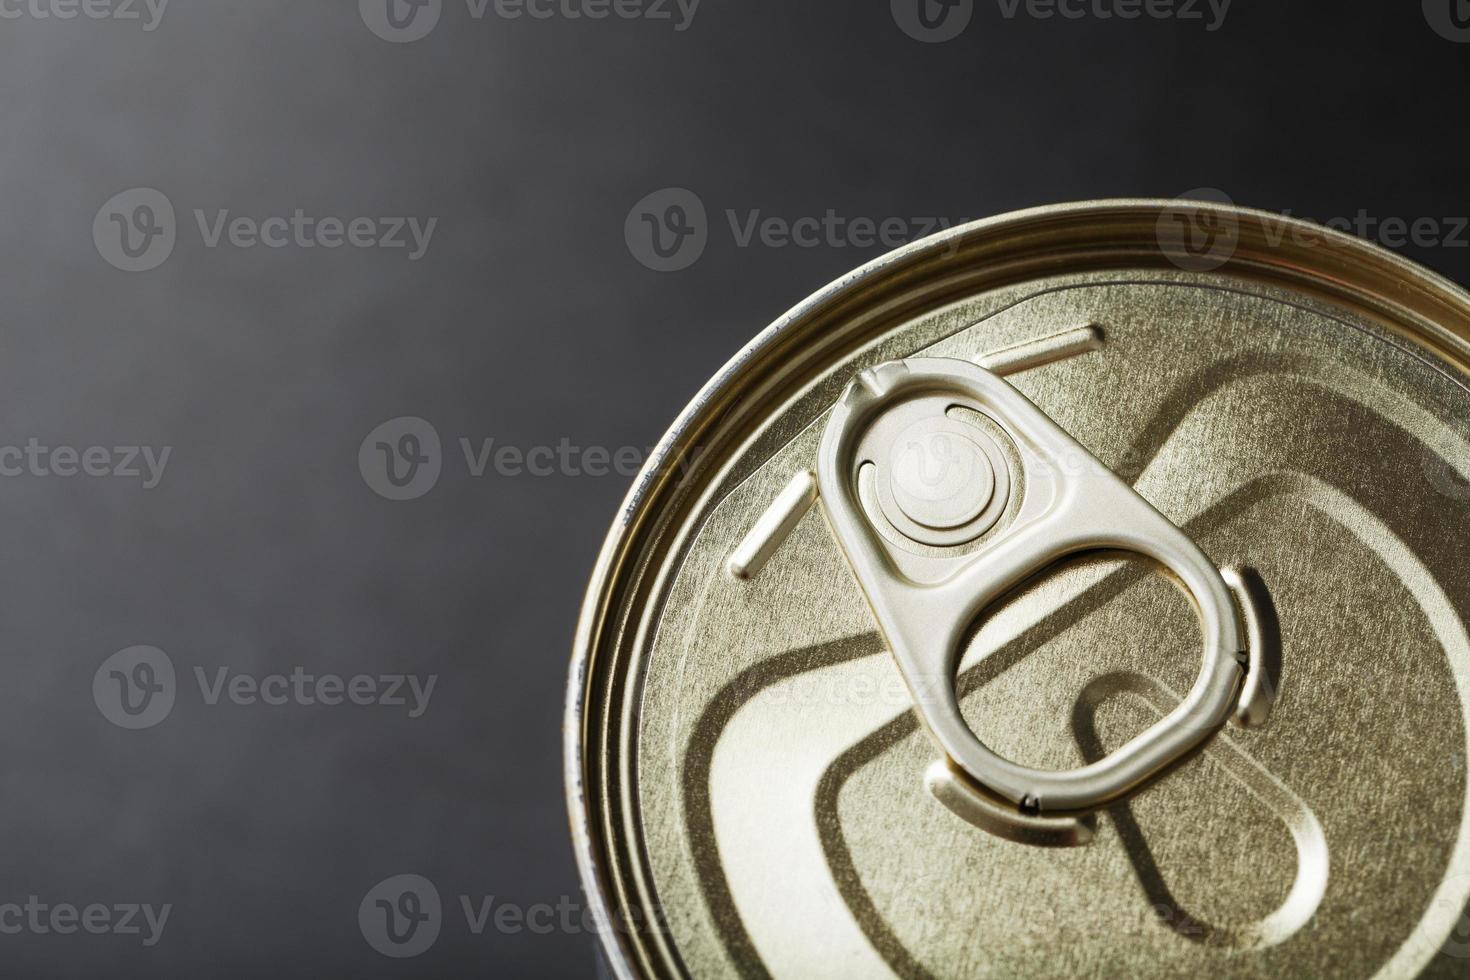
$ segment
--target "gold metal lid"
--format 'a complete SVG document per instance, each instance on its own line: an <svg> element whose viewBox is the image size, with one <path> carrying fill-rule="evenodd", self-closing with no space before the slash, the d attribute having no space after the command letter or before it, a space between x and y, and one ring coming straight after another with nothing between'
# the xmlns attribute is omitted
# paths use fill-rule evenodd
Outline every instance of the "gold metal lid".
<svg viewBox="0 0 1470 980"><path fill-rule="evenodd" d="M735 357L680 417L630 494L599 558L576 635L566 728L568 798L580 866L620 975L1049 975L1070 970L1137 975L1402 975L1464 966L1453 932L1470 895L1466 784L1470 577L1463 564L1470 471L1470 296L1411 262L1339 232L1258 211L1176 201L1112 201L1041 208L967 225L885 256L806 299ZM1279 636L1278 663L1252 667L1236 720L1259 722L1274 695L1269 725L1209 731L1159 778L1124 794L1099 790L1096 824L986 834L985 800L967 802L946 749L928 739L871 593L799 475L816 467L822 434L853 378L884 363L1001 363L1010 351L1014 388L1220 566L1251 565L1273 600L1263 611L1234 580L1243 637ZM1100 765L1176 708L1200 672L1200 634L1189 599L1139 564L1090 553L1012 588L968 630L954 666L956 702L971 733L1002 756L1039 773ZM931 505L900 460L864 513L880 515L904 570L979 555L1019 514L1027 464L1008 441L1005 413L977 402L961 434L984 475L954 507ZM1024 354L1089 323L1107 339L1075 357ZM781 550L743 541L754 526L787 538ZM916 436L951 435L943 411Z"/></svg>

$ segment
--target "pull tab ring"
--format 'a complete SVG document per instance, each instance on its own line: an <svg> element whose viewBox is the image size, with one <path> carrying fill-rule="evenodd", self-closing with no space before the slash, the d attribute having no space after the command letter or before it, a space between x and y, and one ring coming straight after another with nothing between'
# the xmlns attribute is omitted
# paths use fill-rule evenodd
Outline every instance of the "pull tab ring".
<svg viewBox="0 0 1470 980"><path fill-rule="evenodd" d="M917 358L885 364L858 375L832 411L819 451L817 487L831 525L901 669L925 726L954 764L978 785L1032 814L1092 811L1124 796L1208 738L1232 716L1243 672L1243 649L1230 593L1216 566L1184 534L1010 385L980 366L950 358ZM1103 760L1069 772L1044 771L1016 764L995 754L966 725L958 705L953 678L966 632L979 615L1009 590L1068 556L1096 550L1133 552L1156 561L1177 576L1194 600L1204 637L1203 669L1186 699L1164 719ZM940 582L919 583L899 570L893 549L875 527L876 515L860 498L860 474L865 467L882 465L863 438L888 415L920 399L930 405L957 407L980 413L1005 431L1020 458L1025 501L1018 516ZM930 511L962 515L998 482L993 471L954 482L951 498L931 501ZM972 452L964 464L977 471L990 464ZM926 479L938 483L931 468Z"/></svg>

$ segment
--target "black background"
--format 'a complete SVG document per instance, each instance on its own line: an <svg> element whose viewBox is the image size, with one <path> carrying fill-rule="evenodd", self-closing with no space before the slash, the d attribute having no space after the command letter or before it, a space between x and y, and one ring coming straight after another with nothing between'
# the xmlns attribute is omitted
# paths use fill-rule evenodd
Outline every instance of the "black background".
<svg viewBox="0 0 1470 980"><path fill-rule="evenodd" d="M129 936L0 935L0 972L13 976L594 976L591 936L469 933L457 908L461 893L522 905L580 899L563 804L560 724L571 633L593 560L630 480L620 476L470 476L457 443L651 447L697 388L762 327L813 290L884 249L737 246L724 214L968 219L1055 201L1219 189L1236 202L1304 216L1451 220L1470 213L1463 131L1470 49L1433 31L1419 3L1320 4L1235 0L1217 31L1198 20L1004 17L996 0L978 0L969 29L947 44L920 44L898 29L887 0L703 0L687 31L667 21L470 18L464 0L448 0L432 34L408 45L374 37L352 0L175 0L154 32L120 20L0 19L0 285L0 444L173 446L163 483L145 492L134 479L0 478L4 787L0 816L0 901L172 903L164 938L150 949ZM192 668L263 674L300 666L314 673L437 673L438 686L423 718L385 707L204 704ZM234 214L438 217L428 254L412 263L401 250L203 247L193 209ZM374 953L357 928L357 904L377 881L411 871L437 884L448 919L435 946L414 960ZM137 643L165 649L181 675L175 710L156 728L125 732L98 713L91 679L106 656ZM105 200L131 187L159 188L179 211L179 243L154 271L122 273L99 256L90 229ZM392 503L366 486L356 455L370 429L398 415L429 419L444 440L443 475L426 496ZM638 199L663 187L689 187L709 209L709 247L690 269L655 273L630 254L623 222ZM1460 282L1470 281L1470 232L1459 243L1399 250Z"/></svg>

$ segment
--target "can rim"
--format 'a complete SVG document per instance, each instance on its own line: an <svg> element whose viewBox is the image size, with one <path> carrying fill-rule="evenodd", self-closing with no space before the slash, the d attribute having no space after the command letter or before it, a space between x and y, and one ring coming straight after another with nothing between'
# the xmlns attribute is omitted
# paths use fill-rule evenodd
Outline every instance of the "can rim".
<svg viewBox="0 0 1470 980"><path fill-rule="evenodd" d="M1147 266L1181 269L1160 238L1159 225L1169 213L1208 215L1233 227L1238 241L1221 263L1204 271L1255 279L1356 304L1401 336L1406 335L1470 377L1470 293L1448 278L1369 240L1300 218L1215 201L1157 198L1121 198L1056 204L1018 210L963 224L888 252L830 282L793 306L744 345L692 398L654 448L623 501L598 554L580 609L573 641L563 721L564 781L571 835L578 871L594 922L614 922L600 841L596 839L585 741L592 662L599 633L625 560L634 553L651 514L659 512L679 458L719 413L725 395L748 384L762 354L788 340L819 312L892 277L943 271L945 261L960 267L974 257L961 255L999 244L996 266L1016 265L1015 280L1035 279L1048 265L1056 272ZM602 947L618 980L636 979L636 955L626 934L616 929L601 932Z"/></svg>

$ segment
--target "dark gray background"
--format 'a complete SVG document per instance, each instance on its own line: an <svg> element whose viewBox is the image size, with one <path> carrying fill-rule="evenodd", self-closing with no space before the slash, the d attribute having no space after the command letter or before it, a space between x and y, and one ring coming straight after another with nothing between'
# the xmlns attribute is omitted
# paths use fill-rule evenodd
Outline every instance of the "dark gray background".
<svg viewBox="0 0 1470 980"><path fill-rule="evenodd" d="M0 19L0 284L0 444L171 445L174 454L158 489L115 478L3 477L4 786L0 901L172 903L164 939L150 950L126 936L0 935L0 972L13 976L593 976L596 958L588 935L468 934L457 906L461 893L525 905L579 896L562 799L560 723L569 640L591 564L629 481L621 477L470 477L455 443L461 436L517 445L648 446L728 357L784 308L883 249L736 247L722 213L971 218L1054 201L1220 188L1238 202L1312 217L1451 218L1468 214L1463 128L1470 48L1437 35L1417 3L1326 5L1236 0L1219 31L1194 21L1004 18L995 0L979 0L969 30L948 44L919 44L898 30L887 0L704 0L686 32L667 22L471 19L462 0L447 0L438 28L416 44L389 44L368 31L353 0L175 0L155 32L117 21ZM267 674L300 665L316 673L436 672L440 683L423 718L385 707L205 705L191 679L194 666ZM410 263L402 251L203 248L191 211L440 218L428 255ZM91 699L92 676L106 656L137 643L165 649L181 674L177 705L157 728L127 732L107 722ZM113 269L92 244L92 218L114 193L139 186L161 189L179 211L180 242L162 267L135 275ZM439 942L415 960L380 957L358 932L357 904L376 882L402 872L430 877L447 905ZM374 494L358 471L358 445L379 422L407 414L431 420L444 440L444 475L425 497L396 504ZM623 237L633 202L669 185L695 190L711 213L709 249L689 270L658 274L636 262ZM1401 249L1461 282L1470 280L1470 248Z"/></svg>

